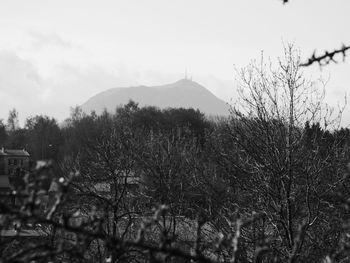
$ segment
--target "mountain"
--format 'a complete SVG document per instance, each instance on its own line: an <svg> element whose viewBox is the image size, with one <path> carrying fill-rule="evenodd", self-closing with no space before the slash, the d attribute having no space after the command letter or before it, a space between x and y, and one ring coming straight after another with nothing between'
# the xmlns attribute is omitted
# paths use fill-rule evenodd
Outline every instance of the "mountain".
<svg viewBox="0 0 350 263"><path fill-rule="evenodd" d="M183 79L174 83L160 86L155 86L151 87L145 86L141 86L125 88L112 88L97 94L84 103L82 106L83 111L89 113L94 110L96 113L100 113L105 109L110 112L114 112L117 106L127 104L130 99L140 104L138 106L155 106L163 109L168 107L177 108L191 108L198 109L205 114L215 116L227 116L229 113L229 106L222 100L218 98L208 90L199 84L191 80Z"/></svg>

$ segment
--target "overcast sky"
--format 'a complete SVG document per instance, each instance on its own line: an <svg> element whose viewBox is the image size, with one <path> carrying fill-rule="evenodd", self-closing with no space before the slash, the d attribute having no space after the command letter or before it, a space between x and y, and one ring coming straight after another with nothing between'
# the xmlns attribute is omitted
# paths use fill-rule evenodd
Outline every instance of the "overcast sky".
<svg viewBox="0 0 350 263"><path fill-rule="evenodd" d="M273 59L282 53L282 42L293 41L301 50L303 57L308 57L315 49L319 50L339 48L342 43L350 44L350 0L290 0L290 4L284 5L278 0L116 0L20 0L0 0L0 117L6 120L10 109L15 107L19 112L22 121L30 115L43 114L56 117L60 121L69 116L70 106L80 105L93 95L108 88L135 85L158 85L174 82L184 77L186 66L193 79L208 88L218 97L227 101L234 97L235 75L234 65L239 68L246 65L253 59L259 58L262 51ZM350 57L347 62L325 67L321 72L317 65L307 69L307 74L317 78L321 75L330 79L327 88L327 100L334 105L341 102L350 84ZM350 114L346 113L345 119L350 123Z"/></svg>

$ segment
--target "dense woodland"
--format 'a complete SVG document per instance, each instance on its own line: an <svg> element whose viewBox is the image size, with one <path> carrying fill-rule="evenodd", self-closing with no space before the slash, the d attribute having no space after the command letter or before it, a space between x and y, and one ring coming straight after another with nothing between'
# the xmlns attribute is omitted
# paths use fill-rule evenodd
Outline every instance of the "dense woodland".
<svg viewBox="0 0 350 263"><path fill-rule="evenodd" d="M6 228L17 221L23 229L29 225L46 234L32 240L16 237L12 239L1 238L1 260L7 262L249 262L349 262L349 193L350 181L348 168L349 158L350 129L337 127L338 114L334 119L322 103L322 92L317 93L318 85L305 79L302 75L298 53L289 45L276 67L263 63L253 64L239 72L239 88L242 107L235 105L229 118L209 118L195 109L160 109L153 107L140 107L133 101L111 113L105 112L101 115L83 113L79 108L72 109L71 116L59 125L55 119L45 116L29 117L22 129L18 124L18 112L11 111L7 122L2 122L0 129L0 145L9 148L25 148L30 152L33 163L32 171L24 176L24 187L10 194L20 199L19 207L8 207L5 203L0 203L1 225ZM74 233L74 238L67 238L67 233ZM44 194L49 197L44 203Z"/></svg>

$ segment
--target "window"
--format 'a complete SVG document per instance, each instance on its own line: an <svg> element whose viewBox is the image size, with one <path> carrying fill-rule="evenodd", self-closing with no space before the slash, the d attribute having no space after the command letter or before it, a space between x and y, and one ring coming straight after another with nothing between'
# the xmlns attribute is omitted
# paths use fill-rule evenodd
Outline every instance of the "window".
<svg viewBox="0 0 350 263"><path fill-rule="evenodd" d="M23 165L23 159L21 159L20 162L21 165Z"/></svg>
<svg viewBox="0 0 350 263"><path fill-rule="evenodd" d="M14 160L14 165L17 165L18 162L17 161L19 160L15 159Z"/></svg>

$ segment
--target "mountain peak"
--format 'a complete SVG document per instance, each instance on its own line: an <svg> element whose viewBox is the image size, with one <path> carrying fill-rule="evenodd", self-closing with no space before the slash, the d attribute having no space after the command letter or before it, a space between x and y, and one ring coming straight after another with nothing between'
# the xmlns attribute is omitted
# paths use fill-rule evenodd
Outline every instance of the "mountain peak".
<svg viewBox="0 0 350 263"><path fill-rule="evenodd" d="M179 80L175 83L179 83L180 85L180 83L184 84L189 83L187 84L192 83L199 84L195 82L191 79L185 78Z"/></svg>
<svg viewBox="0 0 350 263"><path fill-rule="evenodd" d="M174 83L178 84L183 85L201 86L201 85L191 79L183 78L185 79L181 79Z"/></svg>
<svg viewBox="0 0 350 263"><path fill-rule="evenodd" d="M166 85L162 86L159 86L159 88L163 88L165 87L170 88L174 88L180 90L185 90L183 91L190 90L201 90L204 92L211 92L198 83L192 80L193 79L189 79L183 78L185 79L181 79L171 84ZM213 93L212 95L214 96Z"/></svg>
<svg viewBox="0 0 350 263"><path fill-rule="evenodd" d="M161 108L191 108L198 109L208 115L214 115L227 116L229 113L229 107L225 102L221 100L200 84L190 79L185 78L179 80L174 83L165 85L152 87L148 86L143 86L124 88L116 88L107 90L96 95L91 98L85 103L82 106L83 111L88 113L94 110L98 113L102 112L105 109L110 112L114 112L116 107L127 104L131 100L135 101L141 106L155 106Z"/></svg>

